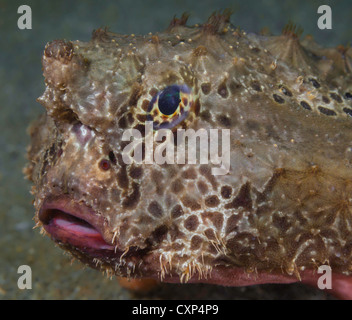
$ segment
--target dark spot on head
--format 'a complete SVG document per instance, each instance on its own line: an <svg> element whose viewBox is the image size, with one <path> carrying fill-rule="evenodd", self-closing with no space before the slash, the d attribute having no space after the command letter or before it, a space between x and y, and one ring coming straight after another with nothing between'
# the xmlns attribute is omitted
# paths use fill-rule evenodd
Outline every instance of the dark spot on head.
<svg viewBox="0 0 352 320"><path fill-rule="evenodd" d="M182 172L181 176L183 177L181 178L188 179L196 179L197 177L197 173L193 167L191 167L186 170Z"/></svg>
<svg viewBox="0 0 352 320"><path fill-rule="evenodd" d="M209 83L202 83L201 85L201 89L203 93L203 94L208 95L210 93L211 89L211 84Z"/></svg>
<svg viewBox="0 0 352 320"><path fill-rule="evenodd" d="M211 184L214 190L216 190L218 185L218 183L211 171L211 167L208 165L204 164L199 166L199 171Z"/></svg>
<svg viewBox="0 0 352 320"><path fill-rule="evenodd" d="M143 92L142 86L136 82L132 87L132 90L131 94L129 98L128 104L129 106L133 106L137 105L137 103L139 99Z"/></svg>
<svg viewBox="0 0 352 320"><path fill-rule="evenodd" d="M309 80L315 88L320 88L321 85L320 84L317 80L313 78L309 78Z"/></svg>
<svg viewBox="0 0 352 320"><path fill-rule="evenodd" d="M240 219L240 214L232 214L228 219L226 225L225 233L228 234L234 231L238 228L238 223Z"/></svg>
<svg viewBox="0 0 352 320"><path fill-rule="evenodd" d="M136 116L137 120L143 123L147 121L147 115L145 114L137 114Z"/></svg>
<svg viewBox="0 0 352 320"><path fill-rule="evenodd" d="M325 96L322 96L322 100L324 103L329 104L330 102L329 98Z"/></svg>
<svg viewBox="0 0 352 320"><path fill-rule="evenodd" d="M127 122L126 117L124 114L118 121L118 126L123 129L126 129L127 127Z"/></svg>
<svg viewBox="0 0 352 320"><path fill-rule="evenodd" d="M222 115L217 116L217 120L221 126L228 127L226 128L231 127L232 123L231 124L231 120L227 115L223 114L220 114Z"/></svg>
<svg viewBox="0 0 352 320"><path fill-rule="evenodd" d="M281 86L280 88L282 93L286 95L287 96L292 97L292 92L286 87L285 86Z"/></svg>
<svg viewBox="0 0 352 320"><path fill-rule="evenodd" d="M255 91L260 92L262 91L260 84L258 81L253 81L251 84L251 86Z"/></svg>
<svg viewBox="0 0 352 320"><path fill-rule="evenodd" d="M161 243L164 239L165 241L168 231L168 227L165 225L163 225L158 227L152 232L151 236L151 240L155 243Z"/></svg>
<svg viewBox="0 0 352 320"><path fill-rule="evenodd" d="M343 108L343 111L347 114L352 117L352 109L348 108Z"/></svg>
<svg viewBox="0 0 352 320"><path fill-rule="evenodd" d="M276 102L281 104L285 102L285 101L280 95L274 94L273 93L273 97Z"/></svg>
<svg viewBox="0 0 352 320"><path fill-rule="evenodd" d="M120 170L118 172L116 178L117 176L117 180L119 187L120 187L124 189L128 189L129 183L129 179L127 173L126 166L121 166Z"/></svg>
<svg viewBox="0 0 352 320"><path fill-rule="evenodd" d="M185 195L182 199L182 204L183 202L184 206L190 208L190 209L196 211L194 210L198 210L202 207L200 205L195 199L188 195Z"/></svg>
<svg viewBox="0 0 352 320"><path fill-rule="evenodd" d="M209 121L211 117L211 116L208 110L205 110L200 113L200 118L201 118L206 121Z"/></svg>
<svg viewBox="0 0 352 320"><path fill-rule="evenodd" d="M162 172L158 170L152 170L151 175L150 174L151 179L154 183L156 190L156 194L161 195L165 192L162 182L164 177Z"/></svg>
<svg viewBox="0 0 352 320"><path fill-rule="evenodd" d="M215 195L214 195L207 197L205 200L205 205L208 207L216 207L218 206L220 202L217 196Z"/></svg>
<svg viewBox="0 0 352 320"><path fill-rule="evenodd" d="M171 191L175 193L177 193L181 192L184 188L182 181L179 179L174 180L171 184Z"/></svg>
<svg viewBox="0 0 352 320"><path fill-rule="evenodd" d="M108 155L111 162L112 163L115 165L116 165L116 161L117 163L115 155L113 151L110 151Z"/></svg>
<svg viewBox="0 0 352 320"><path fill-rule="evenodd" d="M132 184L132 188L133 190L131 194L127 196L123 202L122 201L122 206L126 209L134 209L137 205L139 201L140 197L139 187L137 183L133 182Z"/></svg>
<svg viewBox="0 0 352 320"><path fill-rule="evenodd" d="M197 184L197 186L199 190L202 194L204 194L208 192L208 187L206 183L202 181L198 181Z"/></svg>
<svg viewBox="0 0 352 320"><path fill-rule="evenodd" d="M218 87L218 90L217 91L219 95L223 98L227 98L228 96L228 92L227 88L226 83L224 80Z"/></svg>
<svg viewBox="0 0 352 320"><path fill-rule="evenodd" d="M110 161L106 159L102 159L99 164L100 169L106 171L110 169Z"/></svg>
<svg viewBox="0 0 352 320"><path fill-rule="evenodd" d="M157 201L153 201L149 204L148 209L148 210L153 216L157 217L161 217L163 213L163 210L159 203Z"/></svg>
<svg viewBox="0 0 352 320"><path fill-rule="evenodd" d="M139 123L132 128L138 130L141 134L142 137L145 137L145 125L140 123Z"/></svg>
<svg viewBox="0 0 352 320"><path fill-rule="evenodd" d="M216 228L219 230L222 228L224 220L224 217L222 213L218 212L214 212L212 215L211 220Z"/></svg>
<svg viewBox="0 0 352 320"><path fill-rule="evenodd" d="M204 233L209 240L216 240L216 237L214 231L211 229L209 228L205 230Z"/></svg>
<svg viewBox="0 0 352 320"><path fill-rule="evenodd" d="M134 120L133 114L130 112L129 111L126 115L127 119L127 121L130 125L133 124Z"/></svg>
<svg viewBox="0 0 352 320"><path fill-rule="evenodd" d="M191 231L195 231L197 228L199 224L199 223L198 219L196 215L190 215L184 222L184 226L187 230Z"/></svg>
<svg viewBox="0 0 352 320"><path fill-rule="evenodd" d="M225 205L225 208L228 209L232 208L236 209L237 208L242 207L247 210L250 210L252 207L252 201L250 191L250 185L247 181L247 183L243 185L242 186L239 192L232 202Z"/></svg>
<svg viewBox="0 0 352 320"><path fill-rule="evenodd" d="M310 105L305 101L301 101L300 104L304 109L308 110L312 110Z"/></svg>
<svg viewBox="0 0 352 320"><path fill-rule="evenodd" d="M250 50L255 53L259 53L261 50L259 48L255 47L254 47Z"/></svg>
<svg viewBox="0 0 352 320"><path fill-rule="evenodd" d="M142 110L146 111L146 113L149 107L150 101L146 99L144 100L143 101L141 105Z"/></svg>
<svg viewBox="0 0 352 320"><path fill-rule="evenodd" d="M330 92L330 97L339 103L342 103L342 99L341 96L333 92L331 94Z"/></svg>
<svg viewBox="0 0 352 320"><path fill-rule="evenodd" d="M210 220L212 223L216 228L216 229L220 230L222 227L224 219L223 218L223 214L219 212L203 212L201 215L203 220L205 224L208 224L206 220Z"/></svg>
<svg viewBox="0 0 352 320"><path fill-rule="evenodd" d="M197 235L196 235L192 237L191 242L191 250L196 250L200 248L202 241L203 243L202 238Z"/></svg>
<svg viewBox="0 0 352 320"><path fill-rule="evenodd" d="M352 100L352 93L348 92L345 93L345 98L351 100Z"/></svg>
<svg viewBox="0 0 352 320"><path fill-rule="evenodd" d="M153 98L158 92L159 91L155 88L151 88L149 92L149 93ZM148 103L149 105L149 102Z"/></svg>
<svg viewBox="0 0 352 320"><path fill-rule="evenodd" d="M336 114L337 113L333 110L320 106L318 108L321 113L328 116L335 116Z"/></svg>
<svg viewBox="0 0 352 320"><path fill-rule="evenodd" d="M141 178L143 174L143 170L141 166L137 166L133 164L130 168L129 173L130 177L133 179L139 179Z"/></svg>
<svg viewBox="0 0 352 320"><path fill-rule="evenodd" d="M200 104L199 99L196 99L193 104L192 107L192 109L195 115L198 115L200 111Z"/></svg>
<svg viewBox="0 0 352 320"><path fill-rule="evenodd" d="M183 215L184 213L184 212L181 205L177 204L178 205L175 205L171 211L171 216L174 220L175 219Z"/></svg>
<svg viewBox="0 0 352 320"><path fill-rule="evenodd" d="M229 199L231 196L232 192L232 188L229 186L222 186L221 191L221 196L226 199Z"/></svg>

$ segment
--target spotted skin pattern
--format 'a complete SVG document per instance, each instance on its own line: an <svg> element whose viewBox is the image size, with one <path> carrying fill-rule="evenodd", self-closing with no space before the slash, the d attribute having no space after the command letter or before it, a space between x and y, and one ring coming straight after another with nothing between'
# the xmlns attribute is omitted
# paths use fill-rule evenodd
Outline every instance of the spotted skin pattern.
<svg viewBox="0 0 352 320"><path fill-rule="evenodd" d="M141 36L115 34L102 29L96 29L90 42L56 40L47 44L42 58L46 89L38 100L46 109L46 113L30 129L32 140L28 153L30 162L25 171L34 184L36 220L39 227L44 223L39 219L40 209L50 200L59 202L69 198L73 207L84 206L86 215L93 215L106 242L113 245L116 250L90 253L74 245L57 240L60 246L87 264L111 274L133 277L150 277L171 282L205 282L229 285L246 285L245 277L253 279L248 284L267 282L290 282L304 279L306 271L315 273L320 264L331 265L333 272L350 279L352 264L352 218L351 214L352 184L352 77L352 48L322 48L307 36L302 42L294 26L288 25L279 36L249 34L230 25L228 12L212 15L205 24L186 27L187 15L173 19L166 32ZM212 164L190 165L124 164L121 153L127 143L120 140L125 129L134 128L143 130L153 97L171 85L186 86L192 90L192 105L186 118L174 127L188 129L231 129L231 167L228 175L211 175ZM243 274L235 281L232 274Z"/></svg>

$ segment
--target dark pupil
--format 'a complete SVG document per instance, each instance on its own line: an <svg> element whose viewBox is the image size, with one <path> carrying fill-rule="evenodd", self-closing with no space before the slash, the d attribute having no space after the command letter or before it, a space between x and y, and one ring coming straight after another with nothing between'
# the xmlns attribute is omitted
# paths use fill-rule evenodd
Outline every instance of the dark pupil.
<svg viewBox="0 0 352 320"><path fill-rule="evenodd" d="M170 115L174 113L178 107L179 104L181 100L180 99L180 91L178 87L179 86L173 85L175 86L170 86L163 90L159 97L158 105L160 112L164 114L165 115Z"/></svg>

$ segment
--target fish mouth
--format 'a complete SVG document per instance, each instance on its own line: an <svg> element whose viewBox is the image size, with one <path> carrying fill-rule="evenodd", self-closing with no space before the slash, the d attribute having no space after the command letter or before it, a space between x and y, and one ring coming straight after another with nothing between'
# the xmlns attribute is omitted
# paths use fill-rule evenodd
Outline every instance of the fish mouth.
<svg viewBox="0 0 352 320"><path fill-rule="evenodd" d="M60 197L48 198L45 200L39 211L38 216L45 230L51 237L54 241L60 244L77 248L87 254L95 256L102 256L108 252L114 252L115 248L112 244L110 234L106 232L106 223L104 217L96 213L93 209L82 203L78 203L65 196Z"/></svg>

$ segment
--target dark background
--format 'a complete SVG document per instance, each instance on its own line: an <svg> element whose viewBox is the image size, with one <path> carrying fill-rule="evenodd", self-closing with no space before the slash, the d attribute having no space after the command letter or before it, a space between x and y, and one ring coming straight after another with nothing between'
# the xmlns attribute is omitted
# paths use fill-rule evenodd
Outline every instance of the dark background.
<svg viewBox="0 0 352 320"><path fill-rule="evenodd" d="M319 43L326 46L346 45L351 41L352 19L352 4L351 0L341 1L290 1L268 0L264 1L252 0L241 1L217 0L187 1L183 0L163 1L152 0L108 1L47 1L12 1L0 0L0 171L0 299L128 299L137 297L118 286L115 279L110 280L97 271L82 268L81 263L70 264L70 259L47 238L40 237L38 230L31 230L34 225L32 219L34 211L31 203L30 184L23 179L22 168L26 163L25 152L29 139L25 132L28 124L44 110L35 100L44 91L44 85L40 60L45 44L49 41L62 38L70 40L89 40L92 30L101 27L108 26L112 32L143 34L164 30L174 15L180 16L185 11L191 14L188 24L203 23L213 11L229 8L235 10L230 21L248 32L258 32L266 26L274 33L278 34L286 23L290 20L304 28L304 35L312 34ZM230 288L202 285L164 285L153 293L139 298L174 299L325 299L329 298L325 293L297 284L292 285L266 285L241 288ZM317 26L317 8L323 4L328 4L332 7L333 19L332 30L319 30ZM19 290L17 286L17 268L24 264L31 266L33 275L32 290ZM17 8L24 3L32 8L32 30L18 30L17 25Z"/></svg>

